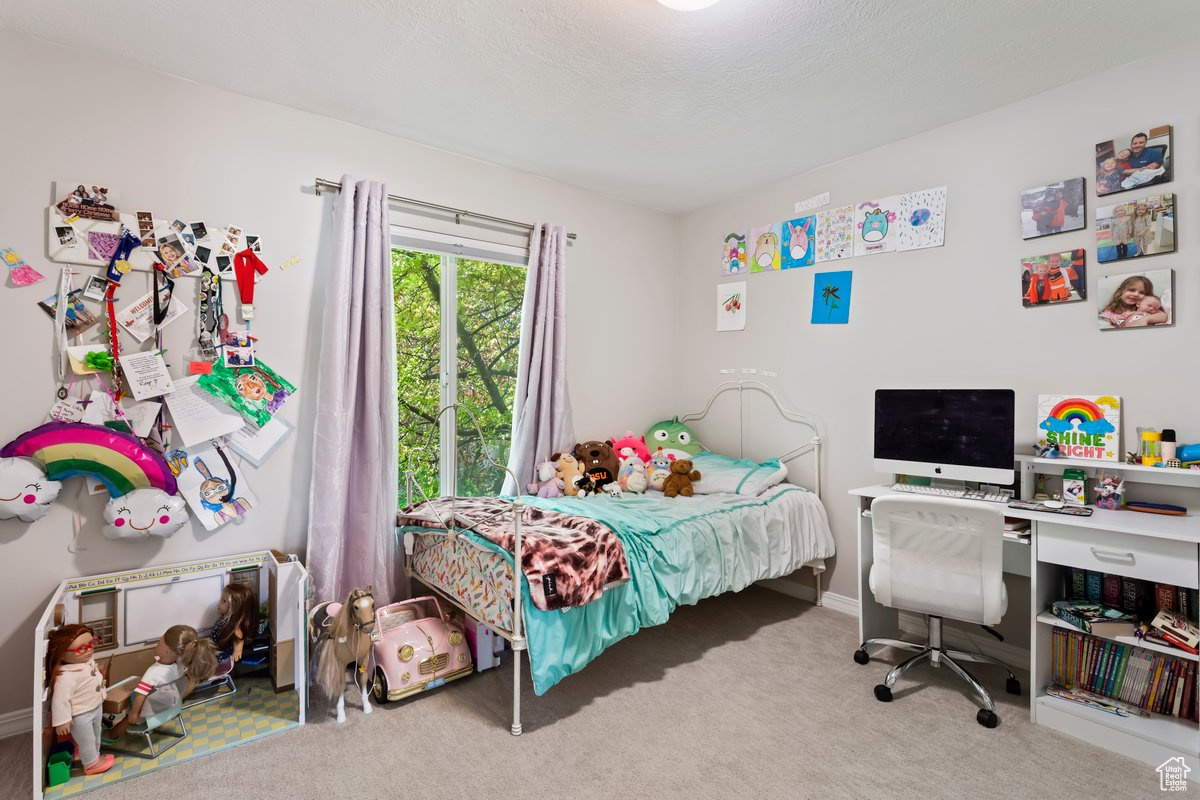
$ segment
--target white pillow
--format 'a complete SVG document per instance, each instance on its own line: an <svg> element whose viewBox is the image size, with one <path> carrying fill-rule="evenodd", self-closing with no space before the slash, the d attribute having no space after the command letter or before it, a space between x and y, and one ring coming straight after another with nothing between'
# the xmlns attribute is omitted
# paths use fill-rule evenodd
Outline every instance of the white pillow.
<svg viewBox="0 0 1200 800"><path fill-rule="evenodd" d="M776 459L761 462L745 459L736 459L705 450L692 458L694 468L701 473L701 479L693 483L693 491L697 494L711 494L724 493L754 496L786 479L788 469Z"/></svg>

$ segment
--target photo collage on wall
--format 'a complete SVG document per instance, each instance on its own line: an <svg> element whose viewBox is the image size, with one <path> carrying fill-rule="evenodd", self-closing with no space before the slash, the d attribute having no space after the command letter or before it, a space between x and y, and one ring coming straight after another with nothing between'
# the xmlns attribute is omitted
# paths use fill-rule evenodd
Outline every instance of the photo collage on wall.
<svg viewBox="0 0 1200 800"><path fill-rule="evenodd" d="M831 261L891 252L900 252L942 246L944 242L947 188L943 186L841 206L729 233L723 239L721 275L735 275L800 269ZM812 323L817 324L844 324L848 322L851 271L818 274L814 283ZM742 325L733 328L726 300L734 294L726 288L736 284L723 284L718 290L718 330L740 330L744 328L744 310L740 317Z"/></svg>
<svg viewBox="0 0 1200 800"><path fill-rule="evenodd" d="M1094 236L1096 264L1108 264L1175 252L1176 246L1176 194L1158 191L1096 206ZM1171 125L1159 125L1116 135L1094 146L1096 197L1157 187L1172 180L1174 155ZM1174 325L1174 269L1164 268L1099 274L1094 295L1098 326L1102 331ZM1020 276L1021 303L1025 307L1064 304L1088 299L1085 248L1077 247L1022 258ZM1078 176L1021 191L1021 236L1025 240L1086 229L1086 202L1085 179Z"/></svg>

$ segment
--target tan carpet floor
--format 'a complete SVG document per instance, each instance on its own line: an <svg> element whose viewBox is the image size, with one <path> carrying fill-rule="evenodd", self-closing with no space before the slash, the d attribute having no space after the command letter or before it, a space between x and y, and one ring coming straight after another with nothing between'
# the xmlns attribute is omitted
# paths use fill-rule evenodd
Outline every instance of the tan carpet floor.
<svg viewBox="0 0 1200 800"><path fill-rule="evenodd" d="M885 674L889 655L861 667L852 662L857 627L854 618L756 587L678 610L670 622L619 643L582 672L536 698L527 679L523 701L525 735L510 736L511 654L506 652L504 666L364 715L349 698L346 724L335 724L322 697L311 709L316 723L87 794L88 800L276 798L320 800L347 798L437 798L444 800L509 797L542 798L951 798L1160 797L1157 775L1151 767L1030 724L1025 698L1005 695L1003 671L980 665L977 673L997 698L1001 725L990 731L975 723L975 706L948 670L916 669L903 678L890 705L876 702L871 689ZM0 798L29 798L29 736L0 740Z"/></svg>

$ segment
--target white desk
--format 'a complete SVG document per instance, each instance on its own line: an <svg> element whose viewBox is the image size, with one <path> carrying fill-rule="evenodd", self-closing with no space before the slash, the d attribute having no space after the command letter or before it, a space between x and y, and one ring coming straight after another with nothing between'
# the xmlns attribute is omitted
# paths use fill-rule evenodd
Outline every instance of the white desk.
<svg viewBox="0 0 1200 800"><path fill-rule="evenodd" d="M981 501L981 505L1001 508L1007 517L1031 521L1030 544L1005 539L1004 571L1030 578L1030 684L1026 689L1033 721L1156 766L1178 755L1192 768L1191 779L1200 781L1200 727L1194 722L1160 716L1120 718L1044 694L1051 679L1051 639L1053 628L1063 624L1052 616L1040 613L1061 596L1063 567L1076 567L1192 588L1200 587L1200 517L1195 511L1183 517L1097 509L1088 517L1020 510ZM888 484L851 489L850 494L858 499L858 557L860 642L872 638L899 638L898 611L876 604L867 582L872 562L872 526L868 513L873 498L894 493ZM1198 660L1180 650L1171 655ZM1058 470L1073 463L1060 461Z"/></svg>

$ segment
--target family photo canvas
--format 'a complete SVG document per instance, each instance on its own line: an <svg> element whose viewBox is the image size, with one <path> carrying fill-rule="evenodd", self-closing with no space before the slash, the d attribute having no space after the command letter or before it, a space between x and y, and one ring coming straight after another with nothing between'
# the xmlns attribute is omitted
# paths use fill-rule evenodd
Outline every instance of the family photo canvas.
<svg viewBox="0 0 1200 800"><path fill-rule="evenodd" d="M1082 229L1086 223L1085 187L1083 178L1072 178L1046 185L1023 190L1021 194L1021 220L1022 238L1026 240L1059 233Z"/></svg>
<svg viewBox="0 0 1200 800"><path fill-rule="evenodd" d="M1117 135L1109 140L1097 143L1095 148L1096 178L1096 190L1098 197L1168 182L1172 179L1172 130L1170 125L1161 125Z"/></svg>
<svg viewBox="0 0 1200 800"><path fill-rule="evenodd" d="M1174 194L1162 194L1120 204L1098 208L1096 226L1097 260L1103 263L1175 251L1175 231Z"/></svg>
<svg viewBox="0 0 1200 800"><path fill-rule="evenodd" d="M1087 285L1085 267L1085 251L1081 248L1022 259L1021 274L1022 304L1027 307L1046 304L1063 303L1084 300L1087 296Z"/></svg>
<svg viewBox="0 0 1200 800"><path fill-rule="evenodd" d="M1166 327L1174 324L1173 287L1173 269L1163 269L1131 274L1105 275L1098 280L1098 322L1101 330L1119 330L1150 327Z"/></svg>

